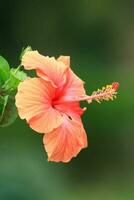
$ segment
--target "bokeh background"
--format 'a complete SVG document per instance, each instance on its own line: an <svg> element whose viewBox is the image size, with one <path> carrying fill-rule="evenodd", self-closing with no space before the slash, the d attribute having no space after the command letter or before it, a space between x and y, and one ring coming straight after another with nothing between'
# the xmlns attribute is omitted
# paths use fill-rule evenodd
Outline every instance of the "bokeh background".
<svg viewBox="0 0 134 200"><path fill-rule="evenodd" d="M88 110L83 117L83 121L88 137L89 143L89 147L81 152L78 157L67 164L47 162L46 154L43 148L42 140L42 136L31 130L25 122L18 119L9 127L0 129L0 200L87 200L134 200L134 119L133 115L134 111L134 11L134 2L130 0L108 0L67 0L52 1L46 0L25 0L21 1L17 0L8 1L0 0L0 54L7 58L12 67L19 65L19 54L23 46L31 45L33 49L37 49L43 54L51 56L70 55L73 70L86 82L86 89L89 94L94 90L114 81L120 81L120 86L118 98L115 102L103 102L101 105L96 103L88 105Z"/></svg>

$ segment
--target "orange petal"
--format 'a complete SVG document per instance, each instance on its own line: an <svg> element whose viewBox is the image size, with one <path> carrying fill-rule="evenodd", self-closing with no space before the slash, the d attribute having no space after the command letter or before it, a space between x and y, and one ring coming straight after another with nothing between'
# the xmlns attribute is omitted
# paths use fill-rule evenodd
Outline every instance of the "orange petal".
<svg viewBox="0 0 134 200"><path fill-rule="evenodd" d="M86 108L83 108L83 110L80 106L80 103L78 102L73 102L69 101L67 102L63 102L58 104L58 101L56 105L55 103L55 109L56 109L64 113L72 118L77 120L84 112Z"/></svg>
<svg viewBox="0 0 134 200"><path fill-rule="evenodd" d="M25 119L26 119L29 124L31 128L38 132L43 133L49 132L58 127L62 123L63 119L60 112L59 112L52 107L51 102L51 101L55 94L55 89L51 84L51 83L41 79L42 78L30 78L19 84L17 96L16 94L16 104L20 118Z"/></svg>
<svg viewBox="0 0 134 200"><path fill-rule="evenodd" d="M57 60L63 62L69 69L70 65L70 56L60 56Z"/></svg>
<svg viewBox="0 0 134 200"><path fill-rule="evenodd" d="M28 70L35 69L38 75L39 76L44 79L51 82L54 86L62 86L65 82L66 81L66 77L65 73L67 69L67 66L63 63L64 62L58 61L53 57L44 56L38 53L38 51L27 51L22 58L22 64L26 70Z"/></svg>
<svg viewBox="0 0 134 200"><path fill-rule="evenodd" d="M78 122L70 119L66 117L64 120L63 124L59 127L51 132L44 135L43 142L48 155L48 159L49 161L60 162L69 162L74 156L75 158L80 151L80 150L87 147L87 137L85 131L81 122L80 121Z"/></svg>
<svg viewBox="0 0 134 200"><path fill-rule="evenodd" d="M66 73L67 77L66 86L65 84L63 95L65 96L61 99L68 100L73 99L74 101L74 97L85 96L84 82L77 76L76 75L70 68L70 57L68 56L61 56L56 60L63 62L66 66L67 64L68 69Z"/></svg>
<svg viewBox="0 0 134 200"><path fill-rule="evenodd" d="M75 97L85 96L84 82L77 76L76 75L71 69L68 69L67 72L67 80L65 85L60 96L62 97L59 100L59 102L62 101L60 102L65 101L73 101L78 98Z"/></svg>

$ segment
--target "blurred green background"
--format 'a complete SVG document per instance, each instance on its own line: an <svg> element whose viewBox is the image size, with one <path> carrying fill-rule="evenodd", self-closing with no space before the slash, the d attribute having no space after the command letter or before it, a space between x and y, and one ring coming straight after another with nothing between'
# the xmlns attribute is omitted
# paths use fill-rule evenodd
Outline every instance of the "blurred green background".
<svg viewBox="0 0 134 200"><path fill-rule="evenodd" d="M78 157L67 164L47 162L46 152L44 151L42 141L42 136L31 130L25 122L19 119L9 127L0 129L0 200L134 200L134 158L133 154L134 150L134 119L133 115L134 111L134 46L134 2L129 0L125 1L109 0L76 0L60 1L38 0L8 1L0 0L0 53L10 62L11 66L17 66L20 51L23 46L31 45L33 49L37 49L43 54L51 56L70 55L72 68L86 83L86 89L89 94L94 90L114 81L119 81L120 85L119 94L117 100L113 102L104 102L100 105L96 103L88 105L88 111L84 114L83 119L89 142L89 147L81 152Z"/></svg>

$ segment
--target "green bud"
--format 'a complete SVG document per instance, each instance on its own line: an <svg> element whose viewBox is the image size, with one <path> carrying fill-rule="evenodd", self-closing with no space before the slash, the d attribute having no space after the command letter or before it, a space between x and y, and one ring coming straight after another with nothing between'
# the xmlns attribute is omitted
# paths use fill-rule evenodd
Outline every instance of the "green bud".
<svg viewBox="0 0 134 200"><path fill-rule="evenodd" d="M8 91L7 92L9 91L16 90L20 82L24 81L27 77L26 73L25 73L22 71L18 69L19 67L18 68L12 68L10 71L10 76L8 80L6 81L4 86L3 87L4 91Z"/></svg>

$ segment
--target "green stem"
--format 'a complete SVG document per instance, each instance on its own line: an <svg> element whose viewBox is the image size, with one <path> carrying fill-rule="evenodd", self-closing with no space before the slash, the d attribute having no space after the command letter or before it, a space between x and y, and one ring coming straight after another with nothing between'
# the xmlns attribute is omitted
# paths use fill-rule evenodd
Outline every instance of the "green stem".
<svg viewBox="0 0 134 200"><path fill-rule="evenodd" d="M21 67L21 63L17 68L14 73L15 74L18 72Z"/></svg>

